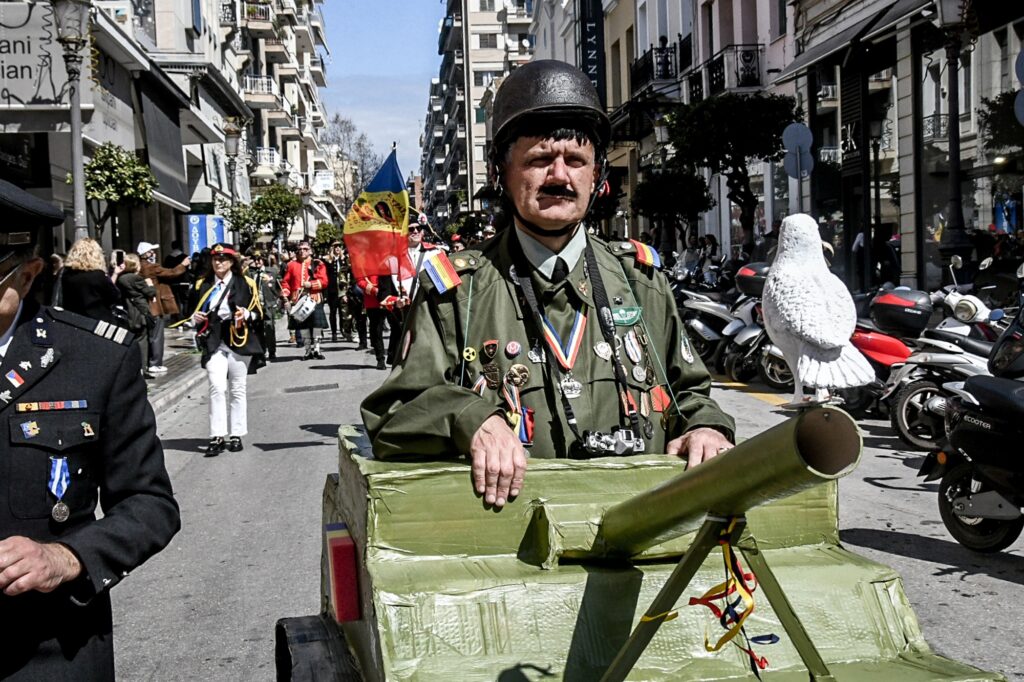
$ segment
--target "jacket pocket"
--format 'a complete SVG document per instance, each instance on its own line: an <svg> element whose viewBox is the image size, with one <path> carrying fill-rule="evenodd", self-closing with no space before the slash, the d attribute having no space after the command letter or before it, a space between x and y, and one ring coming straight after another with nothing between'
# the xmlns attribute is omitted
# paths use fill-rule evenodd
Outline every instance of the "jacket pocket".
<svg viewBox="0 0 1024 682"><path fill-rule="evenodd" d="M57 499L48 489L52 462L55 458L67 457L69 470L69 483L62 499L71 510L73 516L92 513L96 502L96 481L100 465L96 460L96 445L100 436L98 412L71 410L65 411L19 413L9 416L10 467L9 494L11 513L17 519L36 519L48 517Z"/></svg>

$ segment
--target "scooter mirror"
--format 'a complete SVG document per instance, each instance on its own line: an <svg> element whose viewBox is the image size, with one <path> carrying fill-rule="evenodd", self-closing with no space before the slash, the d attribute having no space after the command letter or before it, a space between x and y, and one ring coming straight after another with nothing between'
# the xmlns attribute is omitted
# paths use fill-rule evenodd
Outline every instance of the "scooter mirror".
<svg viewBox="0 0 1024 682"><path fill-rule="evenodd" d="M993 261L993 257L986 257L979 265L979 270L986 270L992 265Z"/></svg>
<svg viewBox="0 0 1024 682"><path fill-rule="evenodd" d="M989 320L993 322L997 322L1005 317L1005 310L997 308L990 311L989 316Z"/></svg>
<svg viewBox="0 0 1024 682"><path fill-rule="evenodd" d="M963 263L961 256L957 255L953 255L951 259L951 267L955 269L959 269L962 267Z"/></svg>

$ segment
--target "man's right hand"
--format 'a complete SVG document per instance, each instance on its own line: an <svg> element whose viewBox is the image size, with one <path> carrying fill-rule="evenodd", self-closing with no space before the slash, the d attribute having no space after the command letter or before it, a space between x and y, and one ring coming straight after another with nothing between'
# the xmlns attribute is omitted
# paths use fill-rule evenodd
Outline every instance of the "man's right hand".
<svg viewBox="0 0 1024 682"><path fill-rule="evenodd" d="M499 508L503 507L508 499L518 496L521 490L527 463L525 451L519 439L501 416L492 415L479 428L473 436L470 446L474 486L477 493L483 495L486 504L492 504Z"/></svg>

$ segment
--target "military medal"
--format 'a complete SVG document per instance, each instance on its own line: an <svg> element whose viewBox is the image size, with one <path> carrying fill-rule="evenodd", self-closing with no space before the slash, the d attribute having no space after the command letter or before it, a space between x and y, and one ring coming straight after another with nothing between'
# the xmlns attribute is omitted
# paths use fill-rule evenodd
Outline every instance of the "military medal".
<svg viewBox="0 0 1024 682"><path fill-rule="evenodd" d="M610 360L612 356L612 350L611 346L608 342L602 341L594 346L594 353L600 358L606 361Z"/></svg>
<svg viewBox="0 0 1024 682"><path fill-rule="evenodd" d="M570 372L560 379L559 385L563 394L567 399L575 399L582 395L583 389L582 383L577 380Z"/></svg>
<svg viewBox="0 0 1024 682"><path fill-rule="evenodd" d="M578 288L580 292L583 296L588 296L588 285L585 279L579 282Z"/></svg>
<svg viewBox="0 0 1024 682"><path fill-rule="evenodd" d="M680 331L680 350L682 358L689 364L693 364L695 360L693 352L688 338L685 331Z"/></svg>
<svg viewBox="0 0 1024 682"><path fill-rule="evenodd" d="M83 429L83 436L88 437L94 437L95 435L94 429L92 427L88 422L82 422L81 425Z"/></svg>
<svg viewBox="0 0 1024 682"><path fill-rule="evenodd" d="M481 374L477 379L471 389L473 391L482 397L487 385L486 378Z"/></svg>
<svg viewBox="0 0 1024 682"><path fill-rule="evenodd" d="M498 347L498 340L489 340L482 343L481 352L484 358L484 363L489 363L493 361L496 356Z"/></svg>
<svg viewBox="0 0 1024 682"><path fill-rule="evenodd" d="M506 374L506 380L515 387L522 387L528 383L530 376L529 368L522 364L513 364Z"/></svg>
<svg viewBox="0 0 1024 682"><path fill-rule="evenodd" d="M645 418L641 421L643 421L643 433L645 438L649 440L653 438L654 432L654 427L652 422L649 419Z"/></svg>
<svg viewBox="0 0 1024 682"><path fill-rule="evenodd" d="M51 516L57 523L62 523L68 520L70 513L68 506L62 501L70 482L70 476L67 457L50 457L51 464L48 485L48 490L58 499L51 511Z"/></svg>
<svg viewBox="0 0 1024 682"><path fill-rule="evenodd" d="M632 376L634 380L641 383L645 381L646 377L646 371L644 367L638 364L633 367L631 371Z"/></svg>
<svg viewBox="0 0 1024 682"><path fill-rule="evenodd" d="M516 358L521 352L522 348L521 344L516 341L509 341L505 348L505 354L507 358L512 359Z"/></svg>
<svg viewBox="0 0 1024 682"><path fill-rule="evenodd" d="M496 389L500 386L502 376L500 368L496 365L490 363L483 366L482 373L486 381L487 386L492 389Z"/></svg>
<svg viewBox="0 0 1024 682"><path fill-rule="evenodd" d="M529 351L528 350L527 356L531 363L538 364L543 364L546 360L546 355L544 350L538 346L536 346Z"/></svg>
<svg viewBox="0 0 1024 682"><path fill-rule="evenodd" d="M655 372L652 366L648 364L645 371L645 380L647 384L652 385L655 383Z"/></svg>
<svg viewBox="0 0 1024 682"><path fill-rule="evenodd" d="M463 359L468 362L474 362L477 358L477 351L472 347L466 347L463 349L462 354Z"/></svg>
<svg viewBox="0 0 1024 682"><path fill-rule="evenodd" d="M53 362L54 358L54 350L49 347L40 359L40 364L42 368L46 368Z"/></svg>
<svg viewBox="0 0 1024 682"><path fill-rule="evenodd" d="M638 364L641 362L642 356L640 343L636 334L635 331L632 330L625 335L624 342L626 353L629 358L634 364Z"/></svg>
<svg viewBox="0 0 1024 682"><path fill-rule="evenodd" d="M649 417L651 412L651 398L648 392L645 391L640 393L640 407L639 409L640 413L645 419Z"/></svg>

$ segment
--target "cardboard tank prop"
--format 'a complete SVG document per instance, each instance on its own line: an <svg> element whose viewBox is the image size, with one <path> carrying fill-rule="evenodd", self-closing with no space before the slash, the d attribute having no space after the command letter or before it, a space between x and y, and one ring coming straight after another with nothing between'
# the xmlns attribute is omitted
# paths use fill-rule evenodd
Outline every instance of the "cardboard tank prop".
<svg viewBox="0 0 1024 682"><path fill-rule="evenodd" d="M312 680L523 681L711 680L973 681L1005 679L933 653L924 640L896 572L852 553L838 545L837 481L857 467L862 441L854 421L842 410L821 406L806 411L688 472L677 457L652 455L584 460L531 460L523 494L500 511L485 509L472 489L466 460L376 462L363 435L352 426L340 429L340 474L328 476L324 491L323 613L279 621L277 628L278 679Z"/></svg>

